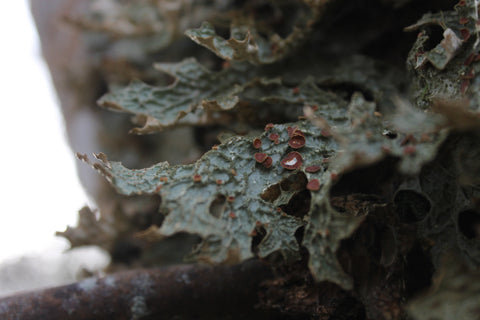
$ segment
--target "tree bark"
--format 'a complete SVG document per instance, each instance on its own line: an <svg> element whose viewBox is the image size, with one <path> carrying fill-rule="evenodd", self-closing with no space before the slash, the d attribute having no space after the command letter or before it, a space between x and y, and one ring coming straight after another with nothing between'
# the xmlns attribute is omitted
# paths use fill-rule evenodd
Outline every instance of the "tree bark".
<svg viewBox="0 0 480 320"><path fill-rule="evenodd" d="M210 319L214 318L245 319L268 319L269 315L254 309L258 299L257 292L262 281L271 278L272 274L270 268L258 261L251 261L234 266L219 266L183 265L154 269L142 269L118 273L100 278L90 278L70 285L24 293L0 299L0 319L42 320L57 319L93 320L98 319L173 319Z"/></svg>

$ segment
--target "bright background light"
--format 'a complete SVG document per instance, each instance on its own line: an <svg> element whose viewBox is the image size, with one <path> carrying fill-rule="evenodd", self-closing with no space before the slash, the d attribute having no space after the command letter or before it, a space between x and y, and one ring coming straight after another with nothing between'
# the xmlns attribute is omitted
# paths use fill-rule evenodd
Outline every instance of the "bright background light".
<svg viewBox="0 0 480 320"><path fill-rule="evenodd" d="M2 48L0 52L0 100L2 119L0 128L1 138L0 168L1 172L0 189L0 264L9 259L23 255L57 255L68 247L67 241L54 236L55 231L63 231L67 225L76 225L77 211L88 201L76 177L74 152L67 147L63 120L46 65L42 59L39 41L29 9L27 0L9 1L8 10L0 10L0 39L2 39Z"/></svg>

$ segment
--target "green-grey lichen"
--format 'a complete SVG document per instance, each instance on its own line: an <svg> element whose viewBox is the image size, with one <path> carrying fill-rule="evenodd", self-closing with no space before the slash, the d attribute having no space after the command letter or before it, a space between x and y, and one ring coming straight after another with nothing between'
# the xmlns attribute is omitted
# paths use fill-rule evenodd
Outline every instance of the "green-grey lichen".
<svg viewBox="0 0 480 320"><path fill-rule="evenodd" d="M196 258L217 263L231 263L246 260L257 254L263 258L277 252L288 261L298 257L300 249L294 234L301 227L306 226L306 233L302 243L310 253L310 268L318 281L327 280L335 282L345 288L352 288L351 279L344 272L334 256L341 240L349 236L361 222L361 218L338 213L329 206L329 190L336 175L378 162L388 156L401 158L400 169L406 172L418 172L421 165L435 156L436 147L443 140L431 132L428 140L420 141L423 131L399 132L400 138L392 140L383 134L385 129L381 119L375 113L375 103L366 101L361 93L353 94L351 102L341 107L333 102L321 104L311 111L311 119L292 123L267 126L266 132L257 137L233 137L216 146L193 165L172 166L164 162L146 169L129 170L117 162L109 162L101 155L102 162L95 165L118 191L124 195L145 194L160 194L162 201L159 211L166 216L161 226L154 232L159 238L185 232L201 236L203 240L195 252ZM298 217L285 213L282 208L307 188L307 182L316 179L320 188L311 192L311 199L306 217ZM294 171L286 169L280 162L291 152L299 152L304 163ZM296 151L288 144L296 129L305 140L305 145ZM252 238L265 231L264 238L252 252ZM271 165L264 165L264 159L255 159L258 154L271 157ZM314 172L310 168L316 166L321 169ZM327 170L325 161L330 162ZM257 149L253 140L257 140Z"/></svg>

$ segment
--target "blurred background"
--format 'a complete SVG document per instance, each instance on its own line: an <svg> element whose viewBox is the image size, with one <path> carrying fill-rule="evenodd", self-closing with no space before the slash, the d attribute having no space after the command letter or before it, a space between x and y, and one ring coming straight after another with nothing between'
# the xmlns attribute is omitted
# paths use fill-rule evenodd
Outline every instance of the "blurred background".
<svg viewBox="0 0 480 320"><path fill-rule="evenodd" d="M2 171L0 183L1 192L0 237L0 295L5 295L16 291L56 285L73 281L77 273L84 269L95 271L108 264L107 255L98 249L84 248L66 252L69 247L68 240L55 236L55 232L65 230L66 226L76 224L78 210L89 202L81 187L76 173L74 152L68 147L65 136L65 128L48 70L42 58L37 32L34 25L27 0L21 0L10 3L7 10L1 10L0 32L3 43L0 55L3 121L1 127L1 143L3 151L0 157L0 167Z"/></svg>

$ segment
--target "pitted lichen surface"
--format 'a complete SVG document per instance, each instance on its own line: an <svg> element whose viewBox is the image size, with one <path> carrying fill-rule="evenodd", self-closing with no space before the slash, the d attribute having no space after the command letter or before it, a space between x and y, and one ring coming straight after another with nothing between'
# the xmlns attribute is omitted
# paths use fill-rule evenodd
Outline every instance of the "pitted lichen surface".
<svg viewBox="0 0 480 320"><path fill-rule="evenodd" d="M361 222L362 218L336 212L329 204L329 191L334 179L345 172L380 161L388 156L401 158L399 170L418 170L421 164L433 158L440 139L433 136L427 141L417 143L418 132L400 134L401 138L391 139L385 136L382 121L375 113L375 104L367 101L358 92L345 108L334 107L331 103L317 106L310 119L287 124L267 125L263 134L256 137L233 137L216 146L193 165L172 166L164 162L146 169L129 170L117 162L109 162L103 159L102 171L119 192L126 195L143 194L159 194L162 200L160 210L165 216L163 223L154 233L159 237L185 232L201 236L203 240L194 254L196 258L217 263L231 263L246 260L257 254L262 258L278 252L287 262L299 257L299 244L294 235L301 226L307 229L302 243L310 253L310 268L318 281L327 280L335 282L345 288L352 288L351 278L344 273L335 256L341 240L351 235ZM306 183L314 179L318 180L319 189L311 191L307 217L300 217L283 212L282 207L288 205L292 198L306 190ZM296 150L288 142L297 134L305 138L305 145ZM257 247L252 252L252 239L260 233L265 233ZM291 153L300 154L300 159L286 157ZM299 87L299 93L309 94L303 87ZM266 157L271 157L271 164L267 165ZM319 170L307 169L320 166Z"/></svg>
<svg viewBox="0 0 480 320"><path fill-rule="evenodd" d="M193 165L181 166L170 166L166 163L161 163L148 169L130 170L115 162L107 162L104 167L112 184L123 194L159 193L163 199L160 210L166 217L157 234L167 236L180 232L187 232L200 235L205 239L197 254L200 258L217 262L236 262L248 259L254 255L251 249L252 238L263 229L267 232L258 247L258 255L265 257L274 252L279 252L288 260L298 256L299 247L294 235L298 228L305 225L301 218L289 215L281 210L280 205L286 205L295 194L305 189L305 185L298 176L297 171L285 169L279 162L292 150L288 144L289 136L286 124L273 126L258 138L263 142L258 150L253 147L253 138L237 137L231 138L207 153ZM330 138L315 135L315 127L304 122L297 124L297 128L305 135L306 145L299 150L303 158L302 172L306 167L316 165L322 166L322 160L332 155L335 142ZM254 155L258 152L265 153L272 158L273 164L268 168L256 161ZM275 185L279 185L279 194L265 195L266 190ZM316 173L308 173L309 177L325 180L322 170ZM278 134L277 141L272 141L269 137L273 134Z"/></svg>

